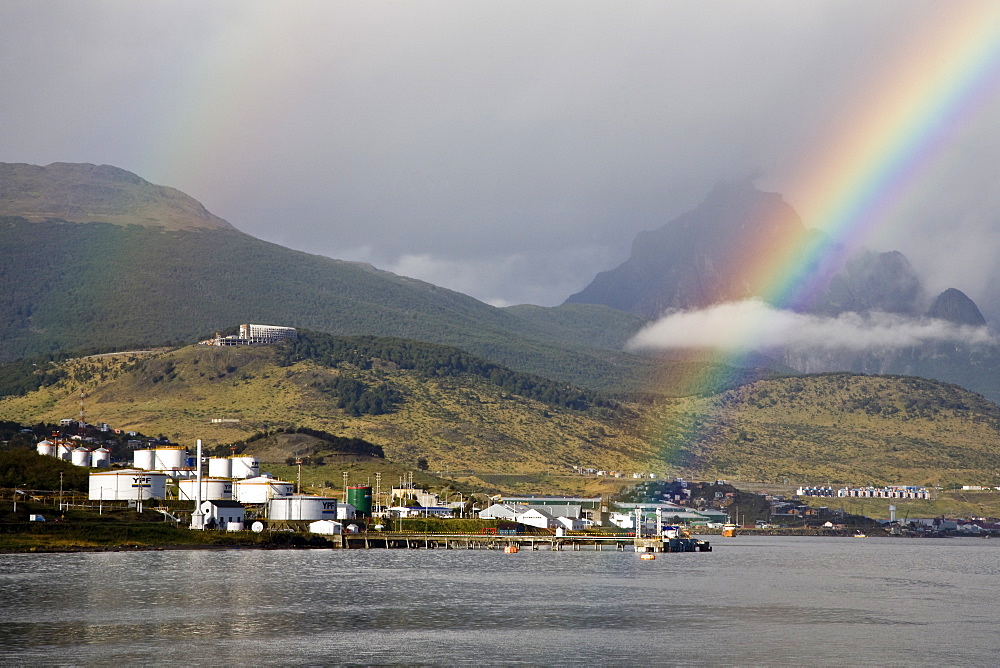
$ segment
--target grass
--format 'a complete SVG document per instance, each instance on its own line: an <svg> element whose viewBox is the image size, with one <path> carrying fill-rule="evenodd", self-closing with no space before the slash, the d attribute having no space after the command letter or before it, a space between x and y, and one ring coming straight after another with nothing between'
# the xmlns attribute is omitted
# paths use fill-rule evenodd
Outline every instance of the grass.
<svg viewBox="0 0 1000 668"><path fill-rule="evenodd" d="M80 390L86 391L89 419L149 434L163 434L191 448L198 437L209 446L230 444L260 430L302 426L369 441L384 448L387 460L327 462L326 466L303 470L304 484L309 488L342 487L341 470L348 470L352 481L372 481L379 470L387 489L425 458L431 471L441 474L420 484L441 485L451 479L469 492L496 490L512 493L608 494L629 483L632 472L650 471L662 476L812 485L957 484L1000 484L1000 407L952 385L917 378L832 374L762 380L720 393L624 404L620 410L569 410L516 395L475 376L428 377L378 361L365 370L350 366L326 367L309 360L279 367L270 348L191 347L119 361L113 357L67 361L67 377L27 395L0 400L0 418L22 422L55 421L78 413ZM354 417L339 409L327 383L344 372L374 386L385 382L401 393L404 399L393 413ZM621 471L628 477L620 481L572 476L572 466ZM292 481L296 472L278 467L290 453L274 456L268 468ZM211 418L237 418L239 423L217 424Z"/></svg>

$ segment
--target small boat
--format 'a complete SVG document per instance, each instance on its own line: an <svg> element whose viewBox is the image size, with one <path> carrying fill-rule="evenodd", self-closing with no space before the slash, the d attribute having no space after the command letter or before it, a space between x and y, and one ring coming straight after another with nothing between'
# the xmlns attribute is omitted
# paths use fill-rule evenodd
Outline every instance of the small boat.
<svg viewBox="0 0 1000 668"><path fill-rule="evenodd" d="M654 554L650 552L645 552L641 554L640 555L640 559L643 560L655 560L655 554Z"/></svg>
<svg viewBox="0 0 1000 668"><path fill-rule="evenodd" d="M853 534L854 539L855 538L866 538L867 536L863 531L859 530Z"/></svg>
<svg viewBox="0 0 1000 668"><path fill-rule="evenodd" d="M504 548L504 552L507 553L518 553L520 548L516 545L509 545Z"/></svg>
<svg viewBox="0 0 1000 668"><path fill-rule="evenodd" d="M735 537L736 533L737 525L729 523L723 525L722 530L722 537Z"/></svg>

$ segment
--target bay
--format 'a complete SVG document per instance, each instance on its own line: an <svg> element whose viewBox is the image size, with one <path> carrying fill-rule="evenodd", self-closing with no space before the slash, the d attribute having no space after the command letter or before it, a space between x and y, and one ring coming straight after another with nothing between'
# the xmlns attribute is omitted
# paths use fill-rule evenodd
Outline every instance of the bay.
<svg viewBox="0 0 1000 668"><path fill-rule="evenodd" d="M998 584L1000 573L1000 541L977 539L714 537L712 553L659 554L655 561L641 561L634 552L562 551L400 550L176 551L0 555L0 662L7 664L253 664L624 665L997 665L1000 660Z"/></svg>

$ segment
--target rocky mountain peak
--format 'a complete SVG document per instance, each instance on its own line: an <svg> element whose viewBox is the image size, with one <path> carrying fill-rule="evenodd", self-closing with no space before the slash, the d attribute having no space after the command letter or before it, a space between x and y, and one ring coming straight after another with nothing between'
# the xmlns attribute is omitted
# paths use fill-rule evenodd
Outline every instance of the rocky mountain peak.
<svg viewBox="0 0 1000 668"><path fill-rule="evenodd" d="M960 324L975 326L981 326L987 324L984 317L975 303L961 291L954 288L949 288L936 297L926 315L930 317L946 320Z"/></svg>

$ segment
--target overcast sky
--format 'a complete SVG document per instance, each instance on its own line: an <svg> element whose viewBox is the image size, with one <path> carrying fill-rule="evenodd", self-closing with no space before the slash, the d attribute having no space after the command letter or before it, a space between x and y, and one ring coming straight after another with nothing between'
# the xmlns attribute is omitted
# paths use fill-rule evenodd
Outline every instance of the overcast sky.
<svg viewBox="0 0 1000 668"><path fill-rule="evenodd" d="M128 169L154 183L178 187L245 232L294 248L377 266L458 290L497 305L527 302L553 306L626 258L635 233L657 227L698 204L715 182L754 175L761 188L780 192L797 208L809 208L802 177L840 129L867 113L858 96L906 75L913 62L901 57L943 8L961 12L983 3L884 0L684 2L340 2L86 1L3 0L0 4L0 161L47 164L55 161L105 163ZM871 226L862 240L877 249L904 251L935 291L957 286L995 318L1000 302L990 289L1000 278L1000 188L996 183L1000 144L1000 100L987 89L974 113L959 119L935 161L891 219Z"/></svg>

